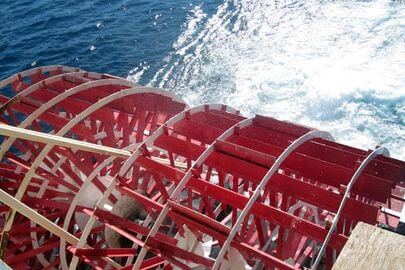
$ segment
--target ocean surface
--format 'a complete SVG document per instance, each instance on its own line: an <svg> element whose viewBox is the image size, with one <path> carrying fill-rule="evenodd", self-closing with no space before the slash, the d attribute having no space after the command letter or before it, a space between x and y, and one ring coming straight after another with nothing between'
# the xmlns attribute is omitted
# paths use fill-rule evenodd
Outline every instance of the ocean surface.
<svg viewBox="0 0 405 270"><path fill-rule="evenodd" d="M277 1L273 0L229 1L176 0L170 1L120 1L2 0L0 6L0 79L4 78L17 72L37 66L60 64L126 77L138 83L162 87L179 95L192 105L210 102L222 102L239 109L247 115L259 114L272 116L330 131L337 141L367 149L380 145L387 146L394 157L405 159L405 2L384 0L368 1L337 0L333 1L315 0Z"/></svg>

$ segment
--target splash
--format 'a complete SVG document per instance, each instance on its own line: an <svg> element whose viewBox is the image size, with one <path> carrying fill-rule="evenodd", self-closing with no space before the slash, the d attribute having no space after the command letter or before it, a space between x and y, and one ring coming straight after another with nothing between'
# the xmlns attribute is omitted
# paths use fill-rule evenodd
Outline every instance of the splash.
<svg viewBox="0 0 405 270"><path fill-rule="evenodd" d="M218 7L217 12L211 16L205 14L202 6L197 6L190 10L190 15L182 33L173 45L173 50L164 60L164 64L151 80L151 84L171 90L183 97L187 102L194 105L209 102L222 102L240 109L246 114L258 113L313 126L331 132L338 141L367 149L380 145L387 146L393 156L405 158L405 79L403 73L405 63L405 4L393 1L266 1L247 1L227 1Z"/></svg>

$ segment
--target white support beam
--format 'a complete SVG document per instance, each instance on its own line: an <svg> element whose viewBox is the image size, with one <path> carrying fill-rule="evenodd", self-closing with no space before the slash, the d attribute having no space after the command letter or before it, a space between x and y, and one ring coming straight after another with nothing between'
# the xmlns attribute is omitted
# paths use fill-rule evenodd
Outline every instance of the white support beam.
<svg viewBox="0 0 405 270"><path fill-rule="evenodd" d="M0 190L0 201L11 208L15 210L29 219L35 223L39 225L72 245L76 246L79 242L79 238L71 234L67 231L55 224L26 205L20 201L10 195L1 189ZM114 261L108 258L104 258L105 261L116 268L122 267Z"/></svg>
<svg viewBox="0 0 405 270"><path fill-rule="evenodd" d="M126 158L131 156L131 152L127 150L123 150L96 144L80 141L55 135L40 132L22 128L12 126L5 124L0 124L0 135L16 138L48 144L52 144L54 145L86 151L101 154L106 154Z"/></svg>
<svg viewBox="0 0 405 270"><path fill-rule="evenodd" d="M79 242L79 239L55 224L43 216L37 213L37 212L20 201L16 199L1 189L0 190L0 201L11 208L15 210L26 217L31 220L35 223L46 229L59 237L63 239L70 244L75 245Z"/></svg>
<svg viewBox="0 0 405 270"><path fill-rule="evenodd" d="M314 263L311 268L311 270L317 270L323 255L330 240L336 228L345 204L350 195L351 190L357 180L370 162L379 155L389 156L389 151L384 147L379 147L371 152L362 162L356 170L349 182L341 202L334 218L331 226L328 231L327 235L322 245Z"/></svg>
<svg viewBox="0 0 405 270"><path fill-rule="evenodd" d="M64 137L26 129L12 126L5 124L0 123L0 135L10 137L32 141L38 142L46 144L52 144L58 146L96 153L100 154L104 154L117 157L125 158L129 158L132 154L132 152L128 150L119 149L111 147L85 142ZM152 157L154 160L164 164L169 165L170 161L164 158ZM175 166L181 169L187 169L186 163L175 162Z"/></svg>

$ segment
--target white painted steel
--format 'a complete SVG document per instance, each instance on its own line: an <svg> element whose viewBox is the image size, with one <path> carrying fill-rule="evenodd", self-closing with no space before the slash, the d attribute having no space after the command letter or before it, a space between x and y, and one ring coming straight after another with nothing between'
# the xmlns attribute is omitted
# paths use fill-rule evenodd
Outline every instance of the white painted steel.
<svg viewBox="0 0 405 270"><path fill-rule="evenodd" d="M233 226L217 257L212 269L217 270L220 266L223 259L226 253L229 249L231 243L236 234L240 230L240 226L249 212L253 205L256 201L262 191L270 180L272 176L276 173L283 161L297 148L304 143L315 138L321 138L326 139L333 140L332 136L328 132L316 130L307 133L303 135L290 144L276 160L273 164L269 170L260 182L245 207L240 214L237 220Z"/></svg>
<svg viewBox="0 0 405 270"><path fill-rule="evenodd" d="M337 224L339 220L344 206L350 194L352 188L359 177L370 162L379 155L389 156L389 151L384 147L379 147L371 152L363 161L357 169L350 180L347 186L346 190L332 224L328 231L327 235L323 243L314 263L310 269L315 270L318 268L320 261L333 234L336 228Z"/></svg>

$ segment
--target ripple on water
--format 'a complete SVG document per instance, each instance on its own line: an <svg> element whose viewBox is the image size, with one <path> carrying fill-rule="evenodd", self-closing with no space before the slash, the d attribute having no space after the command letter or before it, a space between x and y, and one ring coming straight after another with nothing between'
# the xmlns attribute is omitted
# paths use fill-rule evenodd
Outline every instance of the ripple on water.
<svg viewBox="0 0 405 270"><path fill-rule="evenodd" d="M183 96L185 100L194 105L204 102L224 102L240 109L247 114L261 113L331 131L337 140L366 149L381 145L386 145L394 156L405 158L405 129L404 125L405 91L405 78L402 73L405 68L405 25L405 5L388 1L283 1L246 1L227 1L219 7L216 13L208 17L199 5L193 8L182 33L173 45L173 50L165 59L165 63L153 78L152 84L170 89Z"/></svg>

